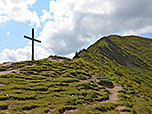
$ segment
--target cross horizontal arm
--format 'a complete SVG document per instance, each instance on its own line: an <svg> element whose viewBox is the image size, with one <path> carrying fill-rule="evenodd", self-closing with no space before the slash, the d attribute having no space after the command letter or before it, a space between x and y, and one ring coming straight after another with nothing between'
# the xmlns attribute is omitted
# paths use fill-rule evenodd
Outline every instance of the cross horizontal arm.
<svg viewBox="0 0 152 114"><path fill-rule="evenodd" d="M27 36L24 36L24 38L25 38L36 41L40 43L41 43L41 41L36 39L33 39Z"/></svg>

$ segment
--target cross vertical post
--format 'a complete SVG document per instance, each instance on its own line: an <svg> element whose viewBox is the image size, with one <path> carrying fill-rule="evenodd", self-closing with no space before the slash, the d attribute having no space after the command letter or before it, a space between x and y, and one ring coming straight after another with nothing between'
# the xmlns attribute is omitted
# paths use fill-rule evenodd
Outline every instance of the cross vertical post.
<svg viewBox="0 0 152 114"><path fill-rule="evenodd" d="M34 28L32 28L32 60L34 60Z"/></svg>
<svg viewBox="0 0 152 114"><path fill-rule="evenodd" d="M34 60L34 41L41 43L42 42L36 39L34 39L34 28L32 28L32 38L25 35L24 34L24 38L26 38L32 40L32 60Z"/></svg>

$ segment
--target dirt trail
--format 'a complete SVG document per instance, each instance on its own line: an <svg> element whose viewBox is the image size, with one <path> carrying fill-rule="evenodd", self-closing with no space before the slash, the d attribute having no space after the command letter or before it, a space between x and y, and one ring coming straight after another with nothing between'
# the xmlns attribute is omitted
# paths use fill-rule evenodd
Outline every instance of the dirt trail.
<svg viewBox="0 0 152 114"><path fill-rule="evenodd" d="M121 86L115 86L112 88L107 88L106 86L107 91L108 89L111 94L109 96L109 100L103 101L101 102L111 102L115 103L119 100L118 97L118 91L124 88ZM87 80L87 81L91 81L97 84L97 78L93 76L92 77L92 78Z"/></svg>
<svg viewBox="0 0 152 114"><path fill-rule="evenodd" d="M110 102L115 103L119 100L118 97L118 91L124 88L121 86L114 86L114 88L107 88L105 89L109 90L111 94L109 96L109 100L99 102L102 104L103 103L109 103ZM74 110L67 110L62 114L70 114L71 112L71 114L79 110L76 109ZM126 107L120 106L118 107L117 108L120 113L121 114L130 114L126 112L121 112L121 109ZM96 81L96 80L95 76L94 78L88 79L91 81ZM95 104L94 103L94 105L95 105Z"/></svg>
<svg viewBox="0 0 152 114"><path fill-rule="evenodd" d="M36 66L36 64L32 64L34 65L27 65L21 68L9 70L7 71L2 71L1 70L0 75L10 74L8 73L14 73L12 72L16 73L20 73L20 70L30 66Z"/></svg>
<svg viewBox="0 0 152 114"><path fill-rule="evenodd" d="M117 108L120 113L121 114L130 114L130 112L123 112L120 110L127 108L124 106L117 106Z"/></svg>
<svg viewBox="0 0 152 114"><path fill-rule="evenodd" d="M9 63L0 64L0 68L2 66L11 66L12 64L12 62L7 62Z"/></svg>
<svg viewBox="0 0 152 114"><path fill-rule="evenodd" d="M111 102L115 103L119 100L118 97L118 91L124 88L121 87L123 86L114 86L114 88L105 88L110 91L111 94L109 96L109 100L103 101L104 102Z"/></svg>
<svg viewBox="0 0 152 114"><path fill-rule="evenodd" d="M103 101L101 102L111 102L115 103L119 100L118 97L118 91L124 88L121 86L115 86L112 88L107 88L106 86L107 91L108 89L111 94L109 96L109 100ZM97 78L93 76L91 76L93 77L89 79L86 81L91 81L97 84Z"/></svg>
<svg viewBox="0 0 152 114"><path fill-rule="evenodd" d="M118 91L124 88L121 86L115 86L112 88L107 88L106 87L107 91L108 89L111 94L109 96L109 100L103 101L100 103L106 103L110 102L115 103L119 100L118 97ZM9 71L4 71L0 72L0 75L2 75L15 72L16 73L20 73L20 70L27 67L32 66L36 66L36 64L32 64L34 65L28 65L18 69L14 69ZM117 108L120 113L121 114L130 114L126 112L121 112L121 109L126 108L123 106L118 106ZM74 112L78 110L76 109L74 110L66 110L63 114L73 113ZM96 77L91 77L93 78L86 80L89 81L94 81L92 82L97 83L97 81Z"/></svg>
<svg viewBox="0 0 152 114"><path fill-rule="evenodd" d="M4 71L0 72L0 75L3 75L8 74L13 72L13 70L9 71Z"/></svg>
<svg viewBox="0 0 152 114"><path fill-rule="evenodd" d="M119 100L118 95L118 91L123 89L123 87L121 86L116 86L113 88L105 88L110 91L111 94L109 96L109 100L104 101L101 103L105 103L110 102L115 103ZM117 106L117 108L120 113L121 114L131 114L128 112L123 112L120 110L127 108L124 106Z"/></svg>
<svg viewBox="0 0 152 114"><path fill-rule="evenodd" d="M109 96L109 100L103 101L102 102L102 103L111 102L115 103L119 100L118 97L118 91L124 88L121 86L115 86L112 88L107 88L106 86L107 91L108 89L111 94ZM91 81L97 84L99 84L97 82L97 78L93 76L91 78L86 80L86 81L90 81L91 83Z"/></svg>
<svg viewBox="0 0 152 114"><path fill-rule="evenodd" d="M67 110L62 114L70 114L75 113L79 110L77 109L73 110Z"/></svg>

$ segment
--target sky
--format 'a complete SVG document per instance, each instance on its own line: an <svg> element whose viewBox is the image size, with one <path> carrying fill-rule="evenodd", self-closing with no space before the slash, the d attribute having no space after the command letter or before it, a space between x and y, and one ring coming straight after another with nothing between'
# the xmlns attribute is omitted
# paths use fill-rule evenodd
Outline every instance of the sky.
<svg viewBox="0 0 152 114"><path fill-rule="evenodd" d="M45 58L51 55L57 55L72 58L76 51L86 48L91 44L98 40L99 38L113 34L122 35L136 35L151 38L152 36L152 0L0 0L0 63L7 62L12 62L30 60L31 58L31 41L24 38L24 34L25 35L32 37L32 28L36 29L35 30L35 38L42 41L41 43L35 43L35 59L40 59Z"/></svg>

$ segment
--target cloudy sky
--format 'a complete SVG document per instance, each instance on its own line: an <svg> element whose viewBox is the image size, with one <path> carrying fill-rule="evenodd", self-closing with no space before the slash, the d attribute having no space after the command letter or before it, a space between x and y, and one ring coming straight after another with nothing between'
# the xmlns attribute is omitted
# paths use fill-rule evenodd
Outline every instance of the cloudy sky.
<svg viewBox="0 0 152 114"><path fill-rule="evenodd" d="M87 47L94 42L100 38L111 34L126 35L137 35L152 38L152 0L0 0L0 63L10 61L20 61L27 60L31 59L31 42L23 37L26 35L31 36L32 28L35 28L35 37L43 42L40 44L35 42L35 59L41 59L47 57L52 54L55 55L60 55L68 57L72 57L76 51Z"/></svg>

